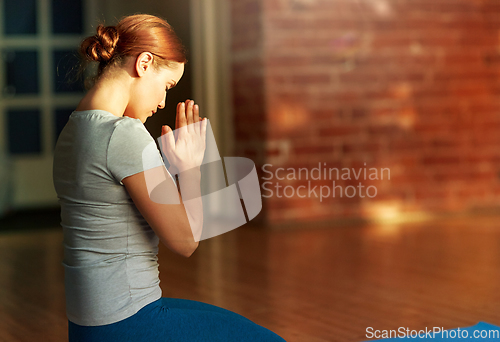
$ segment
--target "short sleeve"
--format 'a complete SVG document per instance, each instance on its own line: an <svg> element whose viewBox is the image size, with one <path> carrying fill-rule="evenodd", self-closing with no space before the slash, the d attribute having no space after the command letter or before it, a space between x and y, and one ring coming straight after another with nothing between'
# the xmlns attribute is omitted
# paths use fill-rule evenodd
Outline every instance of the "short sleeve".
<svg viewBox="0 0 500 342"><path fill-rule="evenodd" d="M164 166L163 160L157 147L153 139L140 120L126 117L118 121L110 139L107 151L107 166L112 175L119 183L123 185L122 180L127 177L159 166Z"/></svg>

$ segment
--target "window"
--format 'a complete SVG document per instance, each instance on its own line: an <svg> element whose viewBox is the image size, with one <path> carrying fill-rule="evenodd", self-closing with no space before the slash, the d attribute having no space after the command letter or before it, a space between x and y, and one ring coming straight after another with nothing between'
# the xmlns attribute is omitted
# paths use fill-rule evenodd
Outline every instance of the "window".
<svg viewBox="0 0 500 342"><path fill-rule="evenodd" d="M86 3L82 0L9 0L0 2L0 60L2 71L0 75L0 149L8 155L12 161L14 177L14 207L44 204L57 201L52 184L52 162L53 150L58 136L67 121L69 116L82 97L83 87L82 80L76 80L79 59L76 50L84 35L84 23L88 22L84 16ZM30 191L26 191L26 184L30 184Z"/></svg>

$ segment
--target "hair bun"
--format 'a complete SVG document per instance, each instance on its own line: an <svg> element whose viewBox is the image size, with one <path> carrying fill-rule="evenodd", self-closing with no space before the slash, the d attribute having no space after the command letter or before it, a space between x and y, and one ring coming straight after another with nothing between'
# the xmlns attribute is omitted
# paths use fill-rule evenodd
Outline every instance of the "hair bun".
<svg viewBox="0 0 500 342"><path fill-rule="evenodd" d="M113 57L118 40L119 37L117 29L113 26L106 26L99 24L97 28L97 34L93 36L87 38L82 42L80 50L83 55L87 58L94 61L101 62L107 62Z"/></svg>

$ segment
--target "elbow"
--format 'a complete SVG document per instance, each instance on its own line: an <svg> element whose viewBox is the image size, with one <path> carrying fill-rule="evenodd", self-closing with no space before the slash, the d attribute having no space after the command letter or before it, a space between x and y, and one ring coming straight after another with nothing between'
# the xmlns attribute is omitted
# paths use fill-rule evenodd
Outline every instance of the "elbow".
<svg viewBox="0 0 500 342"><path fill-rule="evenodd" d="M177 251L179 252L177 253L186 258L188 258L194 253L197 248L199 244L199 242L193 242L193 244L191 244L182 250L183 251Z"/></svg>
<svg viewBox="0 0 500 342"><path fill-rule="evenodd" d="M191 256L195 251L198 248L199 242L194 240L192 236L189 238L185 239L182 241L173 241L163 238L159 238L165 246L174 253L187 258Z"/></svg>

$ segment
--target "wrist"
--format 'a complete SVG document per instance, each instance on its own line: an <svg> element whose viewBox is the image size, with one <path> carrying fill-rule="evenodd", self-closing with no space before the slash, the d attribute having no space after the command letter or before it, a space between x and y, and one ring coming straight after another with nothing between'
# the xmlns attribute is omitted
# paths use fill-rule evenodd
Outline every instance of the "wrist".
<svg viewBox="0 0 500 342"><path fill-rule="evenodd" d="M194 174L197 172L201 172L201 167L199 164L198 166L190 167L176 167L176 169L180 175L182 173L186 174L188 173L190 174Z"/></svg>
<svg viewBox="0 0 500 342"><path fill-rule="evenodd" d="M179 170L174 165L170 165L168 169L168 172L172 175L178 174L179 172Z"/></svg>
<svg viewBox="0 0 500 342"><path fill-rule="evenodd" d="M181 178L185 179L196 180L200 178L201 176L201 171L200 167L196 167L192 168L183 170L178 170L178 175L181 180Z"/></svg>

